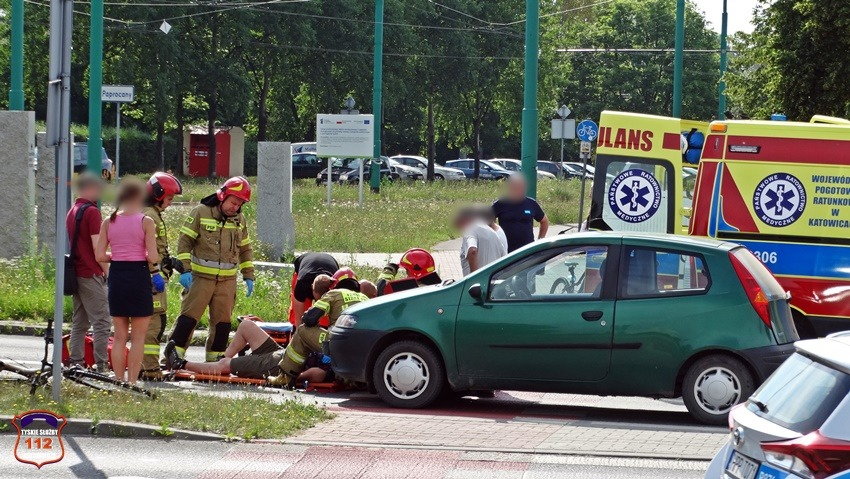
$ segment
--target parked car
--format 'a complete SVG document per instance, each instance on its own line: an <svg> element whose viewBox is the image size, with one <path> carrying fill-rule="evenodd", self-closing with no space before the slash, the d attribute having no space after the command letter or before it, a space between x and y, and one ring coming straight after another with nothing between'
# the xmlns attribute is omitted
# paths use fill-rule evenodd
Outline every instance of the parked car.
<svg viewBox="0 0 850 479"><path fill-rule="evenodd" d="M776 479L801 479L824 478L850 470L850 331L831 334L825 338L796 342L796 351L745 403L734 408L729 417L730 438L728 442L717 454L709 465L705 478Z"/></svg>
<svg viewBox="0 0 850 479"><path fill-rule="evenodd" d="M88 148L87 143L75 143L73 147L73 169L74 173L80 173L86 170L88 161ZM109 158L105 148L101 148L102 157L101 166L101 174L104 180L111 181L115 175L115 171L113 161Z"/></svg>
<svg viewBox="0 0 850 479"><path fill-rule="evenodd" d="M338 182L341 175L352 170L352 165L356 166L360 160L359 158L333 158L331 161L331 181L335 183ZM316 184L321 185L327 183L327 168L323 168L316 176ZM321 162L326 165L326 158Z"/></svg>
<svg viewBox="0 0 850 479"><path fill-rule="evenodd" d="M479 179L500 180L506 179L510 176L511 172L501 167L494 163L491 163L485 160L480 160ZM460 169L465 175L467 179L474 179L475 159L459 159L446 162L446 166L453 168Z"/></svg>
<svg viewBox="0 0 850 479"><path fill-rule="evenodd" d="M297 143L292 143L291 146L292 154L294 155L298 153L306 153L304 152L315 153L317 150L317 146L316 142L301 142Z"/></svg>
<svg viewBox="0 0 850 479"><path fill-rule="evenodd" d="M421 172L423 176L427 176L427 171L428 159L420 156L408 155L398 155L391 157L391 159L409 167L415 168ZM434 168L434 178L438 180L449 180L454 181L467 179L464 172L456 168L446 167L435 163Z"/></svg>
<svg viewBox="0 0 850 479"><path fill-rule="evenodd" d="M669 235L637 233L584 232L539 240L455 282L392 294L352 306L330 329L329 351L338 377L370 385L384 402L396 407L417 408L428 406L448 388L455 391L503 389L587 394L682 397L690 413L702 422L725 425L729 409L746 398L792 352L797 335L785 293L764 265L747 249L731 243Z"/></svg>
<svg viewBox="0 0 850 479"><path fill-rule="evenodd" d="M406 166L386 157L382 157L380 168L380 172L381 178L388 178L393 181L397 180L406 181L414 181L424 179L424 175L419 169ZM339 179L340 183L359 183L359 161L354 161L349 166L351 170L340 175ZM364 182L370 181L372 160L367 160L364 164Z"/></svg>
<svg viewBox="0 0 850 479"><path fill-rule="evenodd" d="M594 170L591 165L584 165L580 162L564 162L563 167L565 171L569 178L576 178L581 179L584 170L584 177L589 180L593 180Z"/></svg>
<svg viewBox="0 0 850 479"><path fill-rule="evenodd" d="M327 166L327 159L317 157L317 155L313 152L304 152L302 153L294 153L292 156L293 178L297 179L306 178L313 178Z"/></svg>
<svg viewBox="0 0 850 479"><path fill-rule="evenodd" d="M522 171L522 164L520 160L512 159L491 159L487 161L512 172L518 172ZM538 180L547 179L555 179L556 175L546 171L546 170L540 168L540 162L538 162L537 176Z"/></svg>

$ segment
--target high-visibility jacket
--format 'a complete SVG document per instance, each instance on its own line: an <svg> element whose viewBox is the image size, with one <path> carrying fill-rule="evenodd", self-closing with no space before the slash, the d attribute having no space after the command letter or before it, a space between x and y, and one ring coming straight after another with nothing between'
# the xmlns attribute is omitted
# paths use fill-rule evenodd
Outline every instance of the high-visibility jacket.
<svg viewBox="0 0 850 479"><path fill-rule="evenodd" d="M215 279L227 279L235 276L240 269L244 279L254 279L254 273L252 248L244 216L240 213L232 217L225 217L217 206L207 206L202 204L194 208L181 226L177 257L183 264L185 270L197 275Z"/></svg>
<svg viewBox="0 0 850 479"><path fill-rule="evenodd" d="M307 326L314 326L319 323L321 317L326 316L330 319L328 327L333 326L344 310L353 305L369 299L366 295L358 292L340 288L341 289L333 289L329 291L313 304L311 308L306 312L302 318L303 324Z"/></svg>
<svg viewBox="0 0 850 479"><path fill-rule="evenodd" d="M162 262L156 264L151 267L151 273L162 272L161 263L167 260L169 256L167 230L165 224L161 215L162 211L158 206L149 206L144 209L144 214L152 219L155 224L155 234L157 250Z"/></svg>

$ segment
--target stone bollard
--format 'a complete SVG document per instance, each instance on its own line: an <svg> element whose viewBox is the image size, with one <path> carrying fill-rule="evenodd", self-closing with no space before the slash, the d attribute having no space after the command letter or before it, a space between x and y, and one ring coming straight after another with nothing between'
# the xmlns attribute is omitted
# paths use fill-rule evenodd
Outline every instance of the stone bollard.
<svg viewBox="0 0 850 479"><path fill-rule="evenodd" d="M257 217L258 247L263 250L271 261L278 261L287 253L293 253L295 241L294 220L292 212L292 159L290 142L258 142L258 159L257 182L258 196Z"/></svg>
<svg viewBox="0 0 850 479"><path fill-rule="evenodd" d="M56 188L55 153L55 148L46 145L46 133L37 133L38 156L35 177L35 181L37 240L38 250L53 254L56 233L55 228Z"/></svg>
<svg viewBox="0 0 850 479"><path fill-rule="evenodd" d="M0 257L5 258L19 257L30 252L33 241L34 201L32 160L33 156L35 136L35 124L34 111L0 111L0 165L3 165L4 186L0 199L6 207L0 209Z"/></svg>

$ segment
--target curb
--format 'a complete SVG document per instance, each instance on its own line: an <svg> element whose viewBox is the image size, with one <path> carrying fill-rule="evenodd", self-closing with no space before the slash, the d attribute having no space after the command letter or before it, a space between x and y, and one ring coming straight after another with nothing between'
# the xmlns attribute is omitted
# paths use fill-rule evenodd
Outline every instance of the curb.
<svg viewBox="0 0 850 479"><path fill-rule="evenodd" d="M12 335L27 336L43 338L45 332L46 326L40 324L36 324L13 320L0 320L0 335ZM208 334L206 330L196 330L189 345L196 346L204 346ZM67 327L63 327L63 334L70 334L70 329ZM63 326L70 324L70 320L63 322Z"/></svg>
<svg viewBox="0 0 850 479"><path fill-rule="evenodd" d="M188 430L158 427L144 424L109 420L97 421L81 418L69 418L62 432L70 436L90 436L124 438L157 438L166 440L227 441L227 437L222 435ZM0 415L0 420L10 422L14 416Z"/></svg>

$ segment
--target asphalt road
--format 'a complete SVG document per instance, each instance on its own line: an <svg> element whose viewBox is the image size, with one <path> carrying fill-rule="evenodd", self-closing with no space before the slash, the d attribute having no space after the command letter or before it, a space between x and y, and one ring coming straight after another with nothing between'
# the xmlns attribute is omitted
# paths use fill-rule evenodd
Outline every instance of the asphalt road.
<svg viewBox="0 0 850 479"><path fill-rule="evenodd" d="M421 479L434 478L457 479L478 478L515 479L590 478L635 479L701 478L707 463L699 462L638 459L594 458L576 456L459 452L455 451L303 446L276 444L235 444L212 442L93 438L89 437L67 438L65 444L66 456L61 462L37 469L33 466L19 463L13 458L14 435L4 434L0 436L0 459L0 477L7 478L176 478L320 478Z"/></svg>

